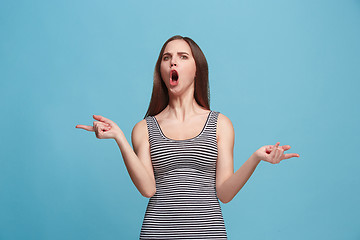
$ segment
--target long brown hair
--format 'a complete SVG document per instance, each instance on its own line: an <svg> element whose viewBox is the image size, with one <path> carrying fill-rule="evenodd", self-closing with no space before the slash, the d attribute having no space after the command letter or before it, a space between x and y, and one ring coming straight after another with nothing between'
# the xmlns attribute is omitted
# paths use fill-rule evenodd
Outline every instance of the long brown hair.
<svg viewBox="0 0 360 240"><path fill-rule="evenodd" d="M162 78L161 79L160 67L162 58L165 48L169 42L173 40L182 39L186 41L189 45L191 49L196 65L195 83L194 90L194 97L197 103L201 106L210 111L210 96L208 74L208 65L205 56L200 48L191 38L187 37L183 37L179 35L175 35L167 40L162 47L157 61L155 66L154 75L153 87L152 94L149 106L144 119L148 116L152 116L156 115L162 111L169 104L169 99L168 90Z"/></svg>

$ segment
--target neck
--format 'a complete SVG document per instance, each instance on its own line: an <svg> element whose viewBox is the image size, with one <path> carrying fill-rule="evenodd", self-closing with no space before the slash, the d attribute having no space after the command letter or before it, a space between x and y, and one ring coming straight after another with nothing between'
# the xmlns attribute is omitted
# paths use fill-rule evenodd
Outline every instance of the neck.
<svg viewBox="0 0 360 240"><path fill-rule="evenodd" d="M169 94L169 103L167 107L166 108L166 114L168 118L177 119L177 120L182 122L194 115L198 114L201 107L197 103L194 97L194 91L188 91L180 95Z"/></svg>

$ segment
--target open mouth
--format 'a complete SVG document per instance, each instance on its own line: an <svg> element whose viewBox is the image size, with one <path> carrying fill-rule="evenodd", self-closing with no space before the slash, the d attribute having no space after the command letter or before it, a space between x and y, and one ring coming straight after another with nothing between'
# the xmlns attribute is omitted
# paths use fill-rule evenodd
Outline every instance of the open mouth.
<svg viewBox="0 0 360 240"><path fill-rule="evenodd" d="M170 81L171 85L177 85L179 76L176 70L171 70L170 75Z"/></svg>

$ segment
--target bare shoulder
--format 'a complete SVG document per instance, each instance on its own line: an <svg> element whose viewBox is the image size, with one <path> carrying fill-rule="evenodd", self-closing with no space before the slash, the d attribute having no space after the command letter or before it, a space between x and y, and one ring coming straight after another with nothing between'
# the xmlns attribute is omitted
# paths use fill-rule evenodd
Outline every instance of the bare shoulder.
<svg viewBox="0 0 360 240"><path fill-rule="evenodd" d="M222 128L220 129L227 128L232 128L233 130L233 125L231 121L228 117L221 113L219 113L218 118L218 128Z"/></svg>
<svg viewBox="0 0 360 240"><path fill-rule="evenodd" d="M220 124L231 125L232 125L232 123L230 119L228 117L221 113L219 113L218 117L218 121Z"/></svg>
<svg viewBox="0 0 360 240"><path fill-rule="evenodd" d="M135 124L135 125L133 128L131 136L132 138L133 146L134 144L136 145L140 142L147 142L148 137L148 133L146 119L144 119Z"/></svg>
<svg viewBox="0 0 360 240"><path fill-rule="evenodd" d="M231 139L234 135L234 130L233 125L231 121L228 117L221 113L220 112L218 116L217 131L217 138L218 140L220 139L225 137L223 136L231 137Z"/></svg>

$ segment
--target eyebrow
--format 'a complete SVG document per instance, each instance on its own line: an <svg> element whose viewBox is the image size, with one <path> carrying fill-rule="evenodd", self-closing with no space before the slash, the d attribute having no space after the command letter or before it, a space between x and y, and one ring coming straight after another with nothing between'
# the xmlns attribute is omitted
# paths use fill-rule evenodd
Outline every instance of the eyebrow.
<svg viewBox="0 0 360 240"><path fill-rule="evenodd" d="M183 54L185 54L190 55L186 52L177 52L178 55ZM172 55L168 52L167 52L163 54L163 56L168 55Z"/></svg>

